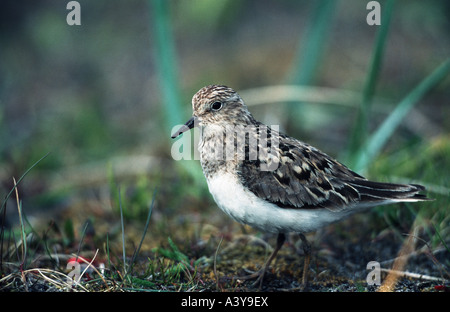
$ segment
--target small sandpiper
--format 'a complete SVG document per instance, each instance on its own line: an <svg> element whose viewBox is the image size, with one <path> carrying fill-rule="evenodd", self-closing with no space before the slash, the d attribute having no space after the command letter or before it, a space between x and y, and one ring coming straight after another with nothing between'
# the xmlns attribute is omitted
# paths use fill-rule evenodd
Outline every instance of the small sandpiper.
<svg viewBox="0 0 450 312"><path fill-rule="evenodd" d="M305 257L302 280L303 288L307 282L307 272L310 260L310 244L303 235L374 206L404 202L412 202L430 200L419 192L424 190L424 186L412 184L395 184L370 181L312 146L279 132L274 126L269 127L254 119L241 97L231 88L221 85L209 85L199 90L192 98L193 115L190 120L171 136L174 138L198 125L201 130L201 139L198 147L201 165L211 194L219 207L236 221L266 232L278 233L276 246L260 271L248 277L257 278L255 285L261 286L266 271L285 241L287 232L297 232L302 240Z"/></svg>

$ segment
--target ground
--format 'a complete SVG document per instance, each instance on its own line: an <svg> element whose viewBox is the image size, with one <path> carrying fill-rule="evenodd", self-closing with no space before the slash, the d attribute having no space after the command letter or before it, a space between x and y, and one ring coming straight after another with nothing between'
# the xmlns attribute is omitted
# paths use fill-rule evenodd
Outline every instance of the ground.
<svg viewBox="0 0 450 312"><path fill-rule="evenodd" d="M146 291L245 292L249 291L292 292L300 290L304 256L301 241L296 233L291 233L266 275L261 289L253 285L253 281L239 279L260 269L275 245L276 235L258 232L248 227L235 223L213 205L202 215L186 209L186 215L164 220L159 207L154 207L153 216L155 220L150 225L138 254L128 274L124 274L122 258L121 223L116 213L102 211L97 204L69 207L60 217L73 222L75 228L84 228L84 232L75 230L72 243L66 243L68 230L63 230L61 224L49 223L40 238L29 239L28 261L21 271L19 261L8 263L0 281L1 291L67 291L66 279L68 255L78 253L90 261L98 250L94 264L99 271L100 263L104 263L106 270L103 279L94 271L83 277L81 285L72 290L103 291ZM365 212L306 236L312 245L312 258L308 274L309 280L307 291L316 292L372 292L380 290L378 285L369 286L366 279L371 270L366 267L370 261L378 261L382 270L391 269L396 258L405 245L410 244L406 262L400 271L424 276L420 277L409 275L396 279L394 291L403 292L431 292L448 290L448 261L450 253L442 244L430 245L434 233L430 226L414 224L415 232L410 234L412 224L406 206L396 205L385 209L405 209L404 222L391 224L383 210ZM130 264L143 233L143 221L124 221L126 262ZM96 217L88 223L79 222L84 210L96 211ZM380 276L381 283L387 280L387 271L381 271ZM20 259L21 249L14 250ZM44 251L43 245L47 246L52 252Z"/></svg>

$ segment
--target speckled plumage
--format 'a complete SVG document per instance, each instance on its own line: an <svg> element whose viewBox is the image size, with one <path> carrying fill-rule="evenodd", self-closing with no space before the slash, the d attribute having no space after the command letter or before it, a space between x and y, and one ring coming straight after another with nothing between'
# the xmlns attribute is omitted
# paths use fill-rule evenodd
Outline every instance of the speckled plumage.
<svg viewBox="0 0 450 312"><path fill-rule="evenodd" d="M278 206L288 209L309 209L324 208L332 210L349 209L356 209L360 206L373 206L388 200L395 202L425 200L426 198L417 192L424 190L422 186L411 184L393 184L369 181L319 150L303 142L274 130L255 120L240 97L233 89L218 85L210 85L199 90L194 96L192 102L195 122L203 128L199 149L203 171L207 180L218 171L227 171L238 175L241 183L257 196ZM247 132L243 154L237 155L238 151L234 151L233 157L227 157L227 139L232 135L232 149L236 149L239 134L242 129ZM254 136L258 144L257 151L251 148L248 136ZM211 105L217 102L222 103L223 107L217 111L212 111ZM263 165L269 168L272 166L274 170L260 170ZM264 139L262 144L257 138L264 133ZM278 144L272 144L275 137ZM271 156L269 164L267 155Z"/></svg>
<svg viewBox="0 0 450 312"><path fill-rule="evenodd" d="M394 184L369 181L319 150L303 142L288 136L255 120L238 94L231 88L219 85L210 85L199 90L192 98L193 117L172 136L173 138L195 126L200 126L202 130L201 140L199 144L200 161L211 193L219 207L238 222L247 224L264 231L279 233L279 242L284 242L284 233L291 232L307 233L367 208L382 204L387 204L405 201L420 201L428 199L418 192L425 190L423 186L411 184ZM276 251L282 246L278 245Z"/></svg>

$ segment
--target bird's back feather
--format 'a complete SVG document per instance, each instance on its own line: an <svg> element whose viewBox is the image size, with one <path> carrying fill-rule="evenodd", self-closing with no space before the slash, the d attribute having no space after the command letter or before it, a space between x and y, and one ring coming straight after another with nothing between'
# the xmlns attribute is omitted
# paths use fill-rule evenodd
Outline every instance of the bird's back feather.
<svg viewBox="0 0 450 312"><path fill-rule="evenodd" d="M261 170L261 164L267 162L267 158L260 157L256 160L244 160L239 167L241 182L255 194L260 197L283 208L305 208L309 209L320 208L326 208L332 210L338 210L349 208L367 207L394 202L429 200L425 196L418 193L426 189L422 186L413 184L395 184L370 181L345 166L312 146L270 129L269 137L278 136L278 147L275 148L259 145L259 155L271 155L278 163L276 170L266 171Z"/></svg>

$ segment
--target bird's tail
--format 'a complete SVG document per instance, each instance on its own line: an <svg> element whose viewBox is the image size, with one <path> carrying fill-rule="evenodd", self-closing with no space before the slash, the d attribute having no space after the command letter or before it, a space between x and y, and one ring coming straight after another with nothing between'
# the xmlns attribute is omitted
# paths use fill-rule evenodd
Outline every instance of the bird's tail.
<svg viewBox="0 0 450 312"><path fill-rule="evenodd" d="M356 179L351 181L346 182L353 187L359 192L361 201L372 202L386 201L395 202L412 202L432 200L419 192L426 190L425 187L417 184L398 184L377 182L361 179Z"/></svg>

